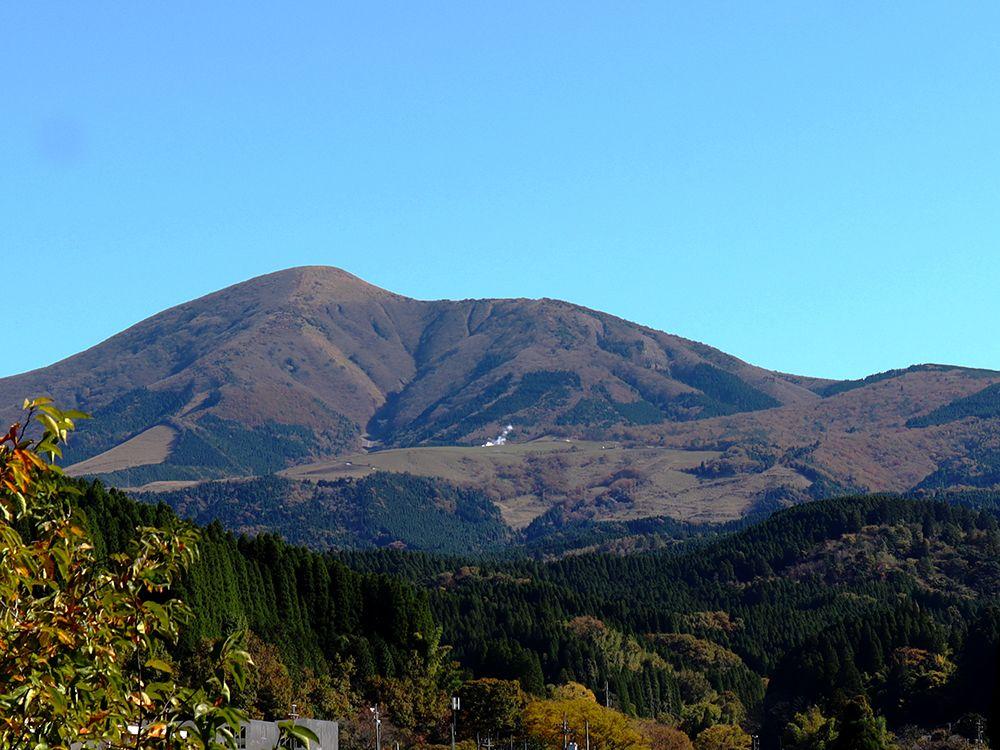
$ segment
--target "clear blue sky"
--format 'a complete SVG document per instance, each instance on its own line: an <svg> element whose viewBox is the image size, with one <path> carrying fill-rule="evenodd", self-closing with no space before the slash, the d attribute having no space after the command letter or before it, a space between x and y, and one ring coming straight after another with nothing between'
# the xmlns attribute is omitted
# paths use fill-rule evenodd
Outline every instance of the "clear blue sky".
<svg viewBox="0 0 1000 750"><path fill-rule="evenodd" d="M159 310L261 273L302 264L337 265L381 286L415 297L549 296L567 299L714 345L764 367L843 378L930 360L1000 369L1000 2L544 2L245 3L199 2L10 2L0 5L0 251L4 305L0 375L40 366L82 349ZM57 312L47 310L49 284L64 296Z"/></svg>

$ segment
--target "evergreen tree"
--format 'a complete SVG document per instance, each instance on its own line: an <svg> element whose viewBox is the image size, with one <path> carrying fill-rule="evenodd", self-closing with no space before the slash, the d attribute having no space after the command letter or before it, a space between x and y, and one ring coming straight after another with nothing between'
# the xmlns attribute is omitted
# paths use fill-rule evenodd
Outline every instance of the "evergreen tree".
<svg viewBox="0 0 1000 750"><path fill-rule="evenodd" d="M866 698L859 696L851 700L845 705L838 722L838 735L830 746L830 750L888 750L890 743L884 720L875 716Z"/></svg>

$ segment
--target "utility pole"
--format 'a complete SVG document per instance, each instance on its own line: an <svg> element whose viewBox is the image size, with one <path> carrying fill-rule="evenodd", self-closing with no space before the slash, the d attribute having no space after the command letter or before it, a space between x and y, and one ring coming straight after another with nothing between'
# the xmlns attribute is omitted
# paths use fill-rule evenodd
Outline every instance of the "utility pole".
<svg viewBox="0 0 1000 750"><path fill-rule="evenodd" d="M567 750L568 746L569 728L567 717L566 713L564 713L561 725L562 737L562 750Z"/></svg>
<svg viewBox="0 0 1000 750"><path fill-rule="evenodd" d="M460 709L460 698L457 696L452 696L451 701L452 720L451 723L451 750L455 750L456 738L456 721L457 713Z"/></svg>
<svg viewBox="0 0 1000 750"><path fill-rule="evenodd" d="M369 709L373 715L375 730L375 750L381 750L381 720L378 706L377 704Z"/></svg>
<svg viewBox="0 0 1000 750"><path fill-rule="evenodd" d="M292 703L288 716L292 724L296 724L299 715L297 711L297 703ZM241 732L247 731L245 729L241 729Z"/></svg>
<svg viewBox="0 0 1000 750"><path fill-rule="evenodd" d="M585 750L590 750L590 743L589 724L589 720L585 720Z"/></svg>
<svg viewBox="0 0 1000 750"><path fill-rule="evenodd" d="M976 747L983 747L985 744L983 734L983 721L982 717L977 717L976 723L977 737L975 743Z"/></svg>
<svg viewBox="0 0 1000 750"><path fill-rule="evenodd" d="M752 741L752 750L760 750L760 740L759 735L755 734L751 737Z"/></svg>

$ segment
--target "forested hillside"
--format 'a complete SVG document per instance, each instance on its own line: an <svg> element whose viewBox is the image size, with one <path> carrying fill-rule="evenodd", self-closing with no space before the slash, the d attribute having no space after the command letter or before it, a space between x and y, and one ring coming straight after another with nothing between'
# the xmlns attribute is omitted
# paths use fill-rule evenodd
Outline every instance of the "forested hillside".
<svg viewBox="0 0 1000 750"><path fill-rule="evenodd" d="M429 608L427 592L408 581L383 574L356 572L337 559L288 544L276 536L236 537L214 522L204 527L199 546L199 557L176 591L193 609L196 617L183 632L182 654L193 655L202 641L220 638L237 628L245 627L281 651L281 660L296 673L308 668L324 674L338 658L352 659L359 680L397 676L415 653L425 658L435 632L434 618ZM166 526L177 520L168 506L138 503L120 493L94 483L86 485L78 503L86 515L100 555L123 552L142 525Z"/></svg>
<svg viewBox="0 0 1000 750"><path fill-rule="evenodd" d="M942 721L989 708L1000 616L1000 533L994 511L891 497L860 497L816 503L791 509L742 532L698 544L687 552L623 556L594 555L570 557L555 562L457 568L445 561L388 552L352 554L344 558L358 569L407 571L413 581L433 582L432 604L459 656L472 667L530 679L514 657L524 649L539 654L545 680L575 679L597 688L608 678L620 704L639 713L658 707L658 689L643 668L624 669L607 660L620 649L600 653L580 646L578 629L566 625L585 615L633 638L636 649L676 659L693 651L730 653L726 671L708 670L700 691L679 686L688 710L705 702L718 704L727 689L736 693L744 710L774 731L809 705L831 706L841 695L862 692L896 724ZM995 506L995 497L977 496L967 502ZM766 695L760 679L770 679Z"/></svg>
<svg viewBox="0 0 1000 750"><path fill-rule="evenodd" d="M286 544L273 537L235 538L213 523L204 532L202 559L181 585L197 616L182 644L189 662L197 657L200 642L248 625L296 685L311 679L317 711L357 704L358 696L392 696L407 706L398 722L404 727L446 721L446 703L433 708L449 681L453 689L469 678L514 679L528 694L545 695L547 684L581 683L627 714L665 719L693 736L716 724L739 724L776 738L798 714L815 708L825 717L840 715L849 697L862 694L897 729L911 724L935 726L990 711L1000 627L1000 538L995 495L951 497L951 503L875 495L826 501L790 509L745 530L713 538L692 538L669 551L627 555L592 554L552 560L495 562L390 550L319 554ZM91 484L81 501L107 550L119 548L141 521L166 521L168 508L140 504ZM435 635L438 627L461 671L445 678ZM401 695L425 695L419 710Z"/></svg>
<svg viewBox="0 0 1000 750"><path fill-rule="evenodd" d="M203 525L218 520L228 529L245 534L272 532L291 542L319 550L337 548L393 546L445 553L479 553L498 550L514 536L503 522L496 506L481 492L430 479L404 474L376 473L357 480L301 482L270 476L235 482L208 482L193 488L160 493L138 493L134 496L149 502L165 502L180 515Z"/></svg>

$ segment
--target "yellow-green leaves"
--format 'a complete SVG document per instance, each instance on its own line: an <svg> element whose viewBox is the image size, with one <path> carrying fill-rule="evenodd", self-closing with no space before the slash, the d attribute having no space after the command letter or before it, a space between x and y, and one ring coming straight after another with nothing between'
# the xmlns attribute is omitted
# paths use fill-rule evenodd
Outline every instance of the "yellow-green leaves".
<svg viewBox="0 0 1000 750"><path fill-rule="evenodd" d="M241 685L249 660L238 638L228 640L219 651L215 671L202 685L190 687L177 684L167 650L190 611L169 593L173 582L196 558L198 532L184 523L168 529L143 528L129 553L98 561L83 519L70 502L77 490L49 460L57 456L82 413L58 410L48 398L25 401L26 418L0 438L0 750L29 747L64 749L77 742L105 743L110 746L209 750L235 746L234 731L243 715L229 706L230 680ZM37 441L25 435L32 422L43 428Z"/></svg>
<svg viewBox="0 0 1000 750"><path fill-rule="evenodd" d="M311 730L304 726L295 724L294 721L283 721L278 723L279 728L284 735L297 740L306 748L312 747L312 743L319 743L319 738Z"/></svg>

